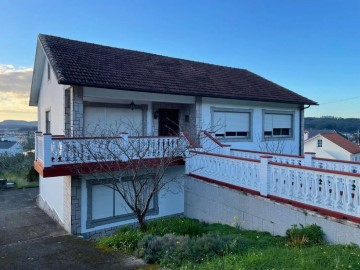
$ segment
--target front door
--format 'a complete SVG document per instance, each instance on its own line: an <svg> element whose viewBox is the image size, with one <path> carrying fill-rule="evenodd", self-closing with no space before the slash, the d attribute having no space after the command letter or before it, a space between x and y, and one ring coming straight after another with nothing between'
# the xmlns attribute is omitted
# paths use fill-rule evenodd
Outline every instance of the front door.
<svg viewBox="0 0 360 270"><path fill-rule="evenodd" d="M159 136L171 136L178 135L179 131L179 110L175 109L159 109Z"/></svg>

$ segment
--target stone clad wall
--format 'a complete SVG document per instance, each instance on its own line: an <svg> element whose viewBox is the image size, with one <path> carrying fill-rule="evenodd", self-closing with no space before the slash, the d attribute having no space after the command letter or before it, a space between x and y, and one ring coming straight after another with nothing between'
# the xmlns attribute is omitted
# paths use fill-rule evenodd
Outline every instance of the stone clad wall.
<svg viewBox="0 0 360 270"><path fill-rule="evenodd" d="M221 223L235 225L245 229L264 231L270 232L273 235L285 235L286 230L294 224L316 224L321 226L326 235L326 239L331 243L347 244L352 243L360 244L360 225L346 220L341 220L318 214L318 213L294 207L288 204L279 203L263 197L251 195L240 191L234 190L189 177L185 183L185 216L212 223Z"/></svg>
<svg viewBox="0 0 360 270"><path fill-rule="evenodd" d="M81 178L79 177L72 177L71 186L71 233L75 235L80 235L81 233Z"/></svg>

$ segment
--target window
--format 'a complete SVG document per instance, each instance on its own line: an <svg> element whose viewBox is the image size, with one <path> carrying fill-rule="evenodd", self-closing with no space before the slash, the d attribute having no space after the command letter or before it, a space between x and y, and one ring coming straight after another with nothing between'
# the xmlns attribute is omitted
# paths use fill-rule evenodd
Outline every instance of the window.
<svg viewBox="0 0 360 270"><path fill-rule="evenodd" d="M264 113L264 120L263 118L264 124L264 137L290 137L294 134L292 134L293 119L293 114L277 113Z"/></svg>
<svg viewBox="0 0 360 270"><path fill-rule="evenodd" d="M50 111L46 111L45 114L45 133L51 133L51 124Z"/></svg>
<svg viewBox="0 0 360 270"><path fill-rule="evenodd" d="M47 65L47 77L48 81L51 80L51 68L49 62Z"/></svg>
<svg viewBox="0 0 360 270"><path fill-rule="evenodd" d="M215 131L215 136L218 138L250 138L250 131L251 113L248 111L244 111L228 109L229 110L223 109L214 109L213 114L213 127Z"/></svg>
<svg viewBox="0 0 360 270"><path fill-rule="evenodd" d="M87 207L88 205L87 214L87 228L91 228L102 225L122 221L134 219L136 218L136 216L122 198L117 191L110 187L112 182L113 181L109 179L102 180L87 180ZM159 213L158 200L158 194L155 194L150 203L147 215L156 215ZM129 177L122 177L123 185L120 189L126 190L133 194L132 183ZM148 197L149 194L144 193L144 200ZM143 200L140 198L140 204Z"/></svg>
<svg viewBox="0 0 360 270"><path fill-rule="evenodd" d="M322 139L318 139L317 142L317 147L320 148L322 147Z"/></svg>

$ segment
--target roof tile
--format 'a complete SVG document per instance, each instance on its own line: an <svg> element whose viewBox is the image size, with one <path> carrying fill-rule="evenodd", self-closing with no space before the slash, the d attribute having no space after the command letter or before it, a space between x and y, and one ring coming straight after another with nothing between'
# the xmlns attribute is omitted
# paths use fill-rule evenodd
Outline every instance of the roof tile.
<svg viewBox="0 0 360 270"><path fill-rule="evenodd" d="M136 51L116 48L40 34L39 39L58 79L58 83L103 88L172 94L247 100L316 105L317 103L255 74L247 70L216 65L169 57Z"/></svg>
<svg viewBox="0 0 360 270"><path fill-rule="evenodd" d="M348 140L342 136L336 133L321 133L321 135L331 141L344 149L352 154L355 154L360 153L360 147L354 143Z"/></svg>

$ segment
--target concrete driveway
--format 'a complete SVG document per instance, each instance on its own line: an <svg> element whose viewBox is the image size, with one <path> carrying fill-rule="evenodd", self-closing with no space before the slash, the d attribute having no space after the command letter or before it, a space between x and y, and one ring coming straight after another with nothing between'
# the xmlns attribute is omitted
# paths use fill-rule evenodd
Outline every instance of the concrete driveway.
<svg viewBox="0 0 360 270"><path fill-rule="evenodd" d="M111 269L145 269L146 266L143 261L117 252L103 252L96 249L94 243L68 234L42 211L36 206L36 197L38 194L38 188L32 189L6 190L0 190L0 269Z"/></svg>

